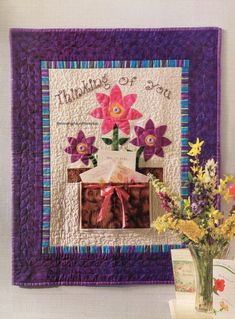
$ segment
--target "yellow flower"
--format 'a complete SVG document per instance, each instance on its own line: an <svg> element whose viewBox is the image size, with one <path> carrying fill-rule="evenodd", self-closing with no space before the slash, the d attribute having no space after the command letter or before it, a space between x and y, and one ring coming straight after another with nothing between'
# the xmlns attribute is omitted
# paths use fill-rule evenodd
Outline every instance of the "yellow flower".
<svg viewBox="0 0 235 319"><path fill-rule="evenodd" d="M188 155L195 157L196 156L200 154L201 154L201 147L204 143L203 139L201 142L197 137L196 143L193 143L189 142L189 147L190 145L191 149L188 153Z"/></svg>
<svg viewBox="0 0 235 319"><path fill-rule="evenodd" d="M195 242L196 243L206 234L204 229L201 229L196 222L195 222L191 220L179 220L177 224L177 227L180 232L181 232L191 240Z"/></svg>
<svg viewBox="0 0 235 319"><path fill-rule="evenodd" d="M168 214L166 214L157 218L153 223L153 227L157 230L158 233L161 233L167 231L169 228L170 219L172 218L172 214L170 213Z"/></svg>
<svg viewBox="0 0 235 319"><path fill-rule="evenodd" d="M177 220L176 220L173 218L171 213L167 213L159 217L153 222L152 226L156 229L158 233L166 232L168 230L177 230Z"/></svg>
<svg viewBox="0 0 235 319"><path fill-rule="evenodd" d="M189 196L188 198L183 200L184 208L186 209L190 208L191 203L190 198Z"/></svg>
<svg viewBox="0 0 235 319"><path fill-rule="evenodd" d="M221 301L220 304L220 311L228 311L229 310L229 306L227 304L226 305L224 301Z"/></svg>
<svg viewBox="0 0 235 319"><path fill-rule="evenodd" d="M198 174L197 175L200 182L203 183L205 182L205 174L202 167L199 167Z"/></svg>
<svg viewBox="0 0 235 319"><path fill-rule="evenodd" d="M213 207L210 208L209 216L208 225L213 228L214 227L219 224L220 221L223 216L223 214L218 210L217 210Z"/></svg>
<svg viewBox="0 0 235 319"><path fill-rule="evenodd" d="M198 159L192 160L194 159L190 159L190 162L194 164L198 164L199 162L199 160Z"/></svg>
<svg viewBox="0 0 235 319"><path fill-rule="evenodd" d="M226 191L227 184L233 182L234 180L234 176L230 175L226 175L224 179L220 179L220 183L218 189L218 193L222 195L225 195L226 198L227 189Z"/></svg>
<svg viewBox="0 0 235 319"><path fill-rule="evenodd" d="M195 175L196 172L197 174L198 168L197 166L192 166L191 169Z"/></svg>
<svg viewBox="0 0 235 319"><path fill-rule="evenodd" d="M235 235L235 214L233 214L227 218L220 226L215 229L215 233L224 238L224 239L229 241L232 240Z"/></svg>
<svg viewBox="0 0 235 319"><path fill-rule="evenodd" d="M189 196L188 198L183 200L183 206L184 212L186 215L188 219L192 216L191 205L191 201Z"/></svg>

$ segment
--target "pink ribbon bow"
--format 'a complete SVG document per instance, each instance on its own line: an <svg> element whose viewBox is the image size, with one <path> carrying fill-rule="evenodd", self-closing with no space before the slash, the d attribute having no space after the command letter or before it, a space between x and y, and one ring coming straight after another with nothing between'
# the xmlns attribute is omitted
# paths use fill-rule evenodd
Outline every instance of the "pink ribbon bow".
<svg viewBox="0 0 235 319"><path fill-rule="evenodd" d="M129 198L129 194L121 187L123 186L109 186L104 189L101 190L101 196L105 197L101 208L99 213L97 221L99 222L106 218L107 213L107 209L111 199L111 197L115 191L121 203L123 218L123 226L125 229L125 209L123 200L127 201Z"/></svg>

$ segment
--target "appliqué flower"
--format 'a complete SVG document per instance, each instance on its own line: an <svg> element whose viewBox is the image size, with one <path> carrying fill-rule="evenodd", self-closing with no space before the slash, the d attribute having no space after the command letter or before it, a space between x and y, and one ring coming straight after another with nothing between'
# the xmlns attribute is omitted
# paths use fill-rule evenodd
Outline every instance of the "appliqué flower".
<svg viewBox="0 0 235 319"><path fill-rule="evenodd" d="M68 137L68 141L70 145L64 150L69 154L71 154L71 163L81 160L85 165L88 165L89 161L89 156L92 154L96 153L98 149L94 146L93 145L95 138L94 136L88 137L86 137L82 130L80 130L76 138L72 137Z"/></svg>
<svg viewBox="0 0 235 319"><path fill-rule="evenodd" d="M214 279L214 290L217 291L223 292L225 287L225 281L222 279Z"/></svg>
<svg viewBox="0 0 235 319"><path fill-rule="evenodd" d="M130 127L129 120L139 119L143 115L135 109L130 107L135 103L137 96L136 94L129 94L125 96L122 96L122 93L118 85L114 85L109 96L103 93L97 93L96 98L100 105L101 106L91 111L90 115L94 117L99 119L103 119L101 130L103 134L110 132L113 128L115 123L123 133L128 134L130 133Z"/></svg>
<svg viewBox="0 0 235 319"><path fill-rule="evenodd" d="M154 154L160 157L164 157L164 154L163 147L167 146L172 143L171 142L168 138L164 137L164 135L167 129L167 125L161 125L163 126L156 127L151 119L149 119L146 124L144 129L143 128L139 126L135 126L135 132L137 136L137 137L130 141L133 145L143 147L144 149L144 157L145 161L149 160Z"/></svg>

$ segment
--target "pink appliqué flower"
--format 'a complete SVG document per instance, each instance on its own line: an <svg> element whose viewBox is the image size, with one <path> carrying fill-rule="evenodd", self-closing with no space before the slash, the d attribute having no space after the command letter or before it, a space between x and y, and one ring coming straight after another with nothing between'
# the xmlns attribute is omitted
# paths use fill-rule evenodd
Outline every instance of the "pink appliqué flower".
<svg viewBox="0 0 235 319"><path fill-rule="evenodd" d="M115 85L111 90L110 96L103 93L97 93L96 98L100 105L101 106L91 111L90 115L94 117L99 119L103 119L101 130L103 134L110 132L113 128L115 123L123 133L128 134L130 133L130 125L129 120L139 119L143 115L135 109L130 107L135 103L137 96L136 94L129 94L125 96L122 96L122 93L118 85Z"/></svg>
<svg viewBox="0 0 235 319"><path fill-rule="evenodd" d="M94 146L93 145L95 138L94 136L88 137L86 137L82 130L80 130L76 138L72 137L68 137L68 141L70 145L64 150L69 154L71 154L71 163L81 160L85 165L88 165L89 161L89 155L96 153L98 149Z"/></svg>
<svg viewBox="0 0 235 319"><path fill-rule="evenodd" d="M168 138L164 137L164 135L167 129L167 125L161 125L163 126L156 127L151 119L149 119L146 123L145 128L143 128L139 126L135 126L134 130L137 136L137 137L130 141L133 145L143 147L144 149L144 157L145 161L149 160L154 154L160 157L164 157L164 154L163 147L167 146L172 143L171 142Z"/></svg>

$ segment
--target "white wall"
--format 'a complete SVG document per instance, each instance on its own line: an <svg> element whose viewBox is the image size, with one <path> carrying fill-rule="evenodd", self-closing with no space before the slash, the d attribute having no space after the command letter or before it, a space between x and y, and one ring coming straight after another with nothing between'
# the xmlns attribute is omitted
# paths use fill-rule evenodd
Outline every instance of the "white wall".
<svg viewBox="0 0 235 319"><path fill-rule="evenodd" d="M55 318L60 319L88 318L101 319L111 318L116 319L149 318L170 319L167 303L168 298L173 296L173 287L154 286L107 288L62 287L53 289L29 290L11 287L11 156L10 111L11 107L10 92L10 57L8 37L8 30L12 27L37 28L49 28L122 27L151 27L196 26L218 26L224 28L222 55L222 135L221 139L222 151L222 172L235 174L235 14L235 0L102 0L0 0L0 143L0 240L0 318L19 319L39 319ZM231 254L235 255L234 247Z"/></svg>

